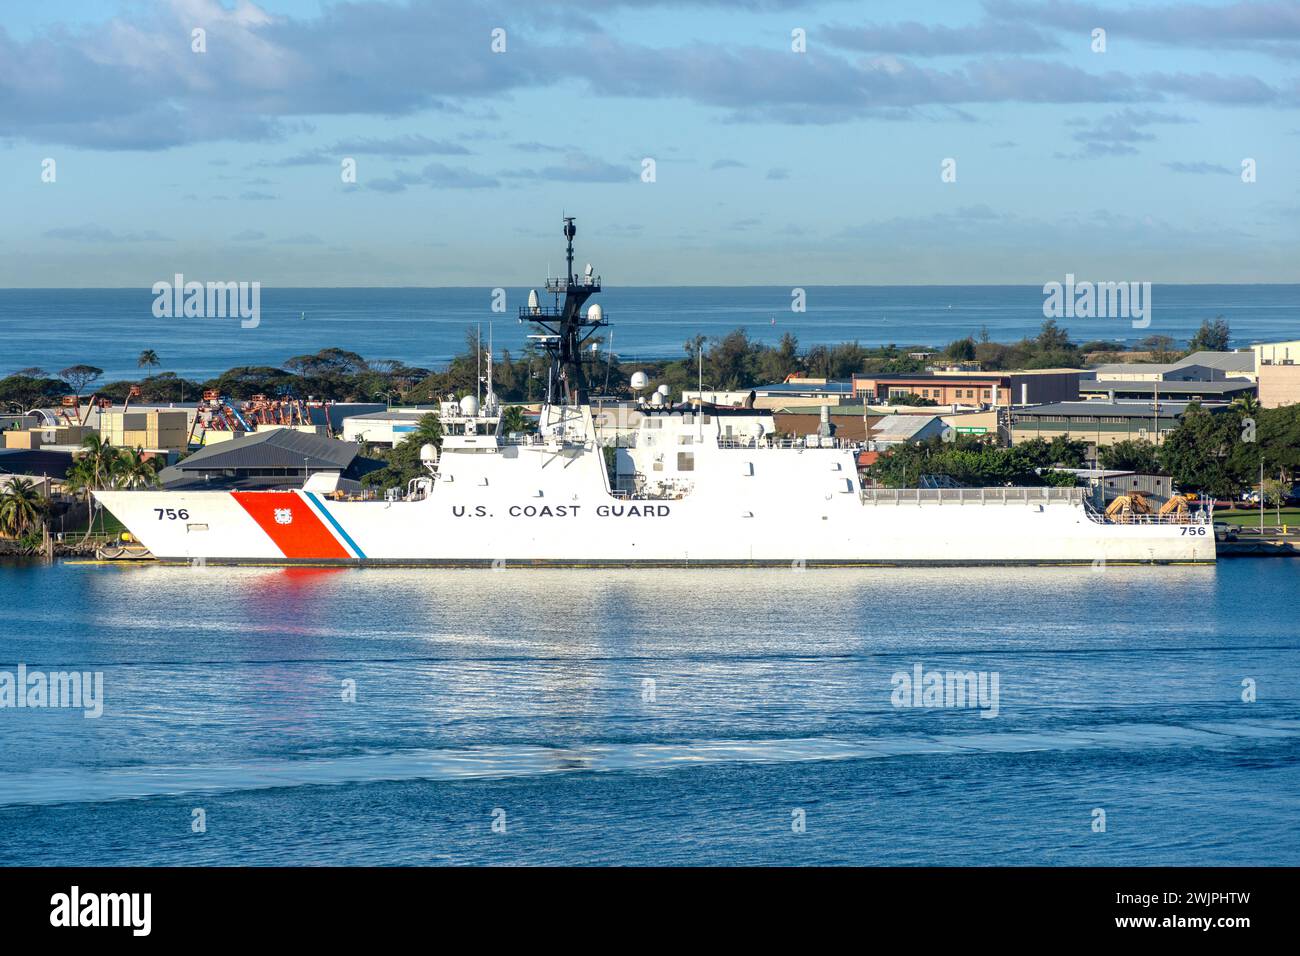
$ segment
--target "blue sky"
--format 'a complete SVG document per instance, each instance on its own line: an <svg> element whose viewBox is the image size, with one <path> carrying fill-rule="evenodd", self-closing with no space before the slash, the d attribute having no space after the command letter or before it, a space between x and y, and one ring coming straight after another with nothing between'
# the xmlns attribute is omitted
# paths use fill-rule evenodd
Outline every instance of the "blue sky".
<svg viewBox="0 0 1300 956"><path fill-rule="evenodd" d="M758 0L629 3L616 0L376 0L329 3L306 0L66 0L58 4L5 4L0 44L0 286L146 286L182 271L188 278L256 280L268 285L526 285L559 260L560 211L579 216L580 256L594 260L610 284L1041 283L1073 274L1107 281L1300 282L1300 1L1141 4L1030 0L840 3ZM193 28L207 30L207 53L191 51ZM340 162L356 159L357 183L342 182ZM506 30L506 52L491 52L491 30ZM1093 52L1092 28L1106 29L1106 52ZM790 49L793 29L806 30L807 52ZM1257 181L1242 183L1242 160L1255 160ZM956 182L941 181L944 159L956 159ZM655 160L655 182L641 181L643 159ZM43 160L55 160L56 181L42 182Z"/></svg>

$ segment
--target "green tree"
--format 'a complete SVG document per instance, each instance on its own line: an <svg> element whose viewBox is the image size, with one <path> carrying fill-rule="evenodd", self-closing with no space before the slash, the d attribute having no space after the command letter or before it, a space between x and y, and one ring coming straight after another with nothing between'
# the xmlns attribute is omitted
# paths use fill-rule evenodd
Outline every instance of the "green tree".
<svg viewBox="0 0 1300 956"><path fill-rule="evenodd" d="M1172 361L1176 355L1175 342L1173 338L1166 335L1155 334L1144 337L1136 343L1136 350L1149 353L1151 362L1164 363Z"/></svg>
<svg viewBox="0 0 1300 956"><path fill-rule="evenodd" d="M1057 487L1074 487L1078 482L1077 476L1069 472L1058 471L1050 469L1045 469L1040 472L1039 476L1046 485Z"/></svg>
<svg viewBox="0 0 1300 956"><path fill-rule="evenodd" d="M1035 342L1039 351L1044 353L1068 351L1074 348L1070 340L1068 331L1059 327L1055 319L1047 319L1043 324Z"/></svg>
<svg viewBox="0 0 1300 956"><path fill-rule="evenodd" d="M377 469L363 476L362 485L379 488L406 488L412 479L428 475L420 456L424 444L431 444L440 449L442 441L442 428L436 413L430 413L422 416L413 432L383 455L386 464L383 468Z"/></svg>
<svg viewBox="0 0 1300 956"><path fill-rule="evenodd" d="M1189 341L1189 351L1228 351L1230 339L1230 329L1228 324L1221 315L1212 321L1204 319L1199 329Z"/></svg>
<svg viewBox="0 0 1300 956"><path fill-rule="evenodd" d="M85 462L90 483L88 490L101 490L110 487L118 456L117 450L112 446L98 433L92 433L82 440L82 452L79 461Z"/></svg>
<svg viewBox="0 0 1300 956"><path fill-rule="evenodd" d="M426 444L432 444L437 448L441 448L443 436L443 431L438 414L431 412L424 415L418 420L415 430L409 434L403 444L413 444L419 446Z"/></svg>
<svg viewBox="0 0 1300 956"><path fill-rule="evenodd" d="M1098 462L1103 469L1133 471L1148 474L1157 474L1162 473L1160 458L1157 448L1152 442L1142 439L1120 441L1110 445L1103 445L1098 448Z"/></svg>
<svg viewBox="0 0 1300 956"><path fill-rule="evenodd" d="M1203 491L1220 498L1232 498L1250 485L1251 461L1258 462L1258 447L1242 439L1248 432L1243 428L1240 413L1233 409L1211 412L1194 403L1185 412L1179 424L1165 440L1159 451L1159 458L1165 472L1173 477L1180 489L1187 491Z"/></svg>
<svg viewBox="0 0 1300 956"><path fill-rule="evenodd" d="M973 339L968 337L954 341L948 345L945 351L945 356L949 359L955 361L974 361L976 357L976 344Z"/></svg>
<svg viewBox="0 0 1300 956"><path fill-rule="evenodd" d="M887 405L897 405L913 407L933 407L938 405L937 401L912 392L899 392L888 396Z"/></svg>
<svg viewBox="0 0 1300 956"><path fill-rule="evenodd" d="M1048 458L1050 464L1066 468L1081 468L1086 460L1088 444L1085 440L1070 439L1063 436L1055 436L1048 443Z"/></svg>
<svg viewBox="0 0 1300 956"><path fill-rule="evenodd" d="M21 412L41 405L57 403L59 399L66 391L66 384L61 380L40 375L23 374L22 372L0 379L0 404Z"/></svg>
<svg viewBox="0 0 1300 956"><path fill-rule="evenodd" d="M96 474L97 464L97 457L89 453L75 457L65 476L64 484L68 492L84 502L88 515L87 526L83 541L88 539L93 530L92 493L104 487ZM90 437L98 440L98 435Z"/></svg>
<svg viewBox="0 0 1300 956"><path fill-rule="evenodd" d="M530 423L521 406L515 405L508 405L503 409L501 419L501 431L506 434L530 432Z"/></svg>
<svg viewBox="0 0 1300 956"><path fill-rule="evenodd" d="M1266 472L1271 475L1282 474L1294 481L1300 474L1300 405L1290 405L1271 409L1262 409L1257 414L1257 439Z"/></svg>
<svg viewBox="0 0 1300 956"><path fill-rule="evenodd" d="M963 485L992 487L1010 485L1040 486L1046 483L1066 482L1051 467L1054 457L1052 444L1041 440L1033 440L1008 448L974 437L963 437L954 442L945 442L936 437L918 445L903 444L890 448L867 471L871 477L888 487L916 487L922 475L944 475ZM1057 447L1071 455L1080 449Z"/></svg>
<svg viewBox="0 0 1300 956"><path fill-rule="evenodd" d="M30 478L23 477L13 477L0 493L0 532L10 537L19 538L39 529L48 505L47 501Z"/></svg>
<svg viewBox="0 0 1300 956"><path fill-rule="evenodd" d="M139 368L152 367L157 367L160 363L159 359L155 351L151 349L146 349L141 352L137 360L137 365Z"/></svg>
<svg viewBox="0 0 1300 956"><path fill-rule="evenodd" d="M756 350L743 329L736 329L719 338L712 339L705 354L704 367L705 382L712 388L720 390L732 390L751 386L754 382L754 372L753 367Z"/></svg>
<svg viewBox="0 0 1300 956"><path fill-rule="evenodd" d="M1117 340L1091 340L1079 346L1080 351L1084 353L1115 353L1125 351L1125 345Z"/></svg>
<svg viewBox="0 0 1300 956"><path fill-rule="evenodd" d="M757 363L758 376L763 384L783 382L785 378L799 370L800 364L797 339L793 333L786 331L783 335L777 347L764 349L759 356Z"/></svg>
<svg viewBox="0 0 1300 956"><path fill-rule="evenodd" d="M111 473L110 482L114 488L135 489L155 487L159 484L157 459L145 457L139 449L120 449L110 467Z"/></svg>
<svg viewBox="0 0 1300 956"><path fill-rule="evenodd" d="M1231 404L1241 412L1244 416L1255 416L1259 414L1262 407L1255 395L1247 393L1239 396L1233 400Z"/></svg>
<svg viewBox="0 0 1300 956"><path fill-rule="evenodd" d="M103 370L94 366L79 364L61 370L57 375L73 389L75 394L79 396L86 386L96 380L103 374Z"/></svg>
<svg viewBox="0 0 1300 956"><path fill-rule="evenodd" d="M217 378L203 383L202 388L214 390L225 396L237 399L249 399L255 394L277 395L294 390L294 386L301 386L302 381L293 374L282 369L270 367L244 367L231 368ZM307 394L312 394L319 398L342 398L337 395L319 390L302 389Z"/></svg>

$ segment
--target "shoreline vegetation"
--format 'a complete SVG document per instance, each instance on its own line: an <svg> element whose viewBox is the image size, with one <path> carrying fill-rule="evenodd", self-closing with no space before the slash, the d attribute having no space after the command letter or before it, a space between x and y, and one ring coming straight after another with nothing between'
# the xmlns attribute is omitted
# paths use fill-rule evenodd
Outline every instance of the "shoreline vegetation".
<svg viewBox="0 0 1300 956"><path fill-rule="evenodd" d="M855 341L800 349L796 335L787 332L776 345L754 342L742 327L717 337L696 336L683 343L683 357L624 362L604 348L603 337L593 337L600 350L588 355L587 372L593 394L630 398L630 375L644 370L653 388L666 383L674 393L697 387L702 349L704 385L711 390L737 390L781 381L793 373L815 378L846 379L855 373L916 374L935 361L978 361L984 371L1073 367L1116 361L1168 363L1197 350L1227 350L1231 333L1224 319L1205 320L1184 349L1170 336L1149 335L1129 348L1116 341L1101 339L1075 344L1055 320L1047 319L1036 336L1009 343L992 342L985 329L942 346L920 344L867 347ZM386 401L389 405L433 403L450 393L462 395L476 390L487 345L473 327L466 332L465 351L436 369L393 359L370 359L338 347L292 357L277 366L237 366L206 380L191 379L163 369L163 361L152 348L139 353L139 378L102 383L103 369L82 363L54 372L37 367L18 369L0 378L0 408L58 405L65 395L95 394L122 404L133 386L141 389L134 402L150 404L197 401L205 390L214 390L231 399L246 400L257 394L334 401ZM515 355L505 349L494 352L494 388L504 402L535 402L543 397L547 359L542 351L531 345ZM913 358L912 354L931 353L934 358Z"/></svg>
<svg viewBox="0 0 1300 956"><path fill-rule="evenodd" d="M1010 343L991 342L985 330L939 347L922 345L866 347L854 342L800 349L796 336L787 332L775 346L752 341L743 328L714 338L698 335L684 342L682 358L626 363L604 349L590 353L586 371L594 395L631 399L630 375L644 370L651 389L666 384L674 394L696 387L701 371L706 389L735 392L795 376L844 380L856 373L916 374L935 362L978 362L984 370L1080 367L1109 361L1170 362L1197 350L1227 350L1231 331L1222 318L1205 321L1183 349L1169 336L1151 335L1127 349L1119 342L1099 340L1076 344L1054 320L1044 321L1037 336ZM448 395L474 394L485 371L485 344L476 330L469 329L462 354L435 370L395 360L372 360L336 347L290 358L278 367L242 365L206 381L184 379L169 371L156 372L163 360L151 349L140 353L138 380L98 384L102 371L90 365L72 366L53 375L39 368L22 369L0 379L0 407L11 411L58 404L67 395L107 397L120 405L137 386L136 404L196 401L208 389L236 401L261 395L330 401L380 402L391 406L434 404ZM1257 487L1260 465L1264 467L1266 501L1284 497L1300 467L1300 405L1262 410L1252 396L1213 412L1193 405L1178 426L1158 447L1147 441L1127 441L1098 449L1098 466L1171 475L1179 487L1227 500ZM922 475L945 475L967 485L1071 483L1073 476L1052 469L1083 466L1088 443L1080 440L1032 440L1004 448L988 437L959 436L955 439L894 447L866 470L870 478L889 487L912 487ZM493 387L504 403L529 403L542 400L547 370L546 354L530 346L517 356L503 350L493 355ZM407 474L414 463L395 459L385 471L394 478Z"/></svg>

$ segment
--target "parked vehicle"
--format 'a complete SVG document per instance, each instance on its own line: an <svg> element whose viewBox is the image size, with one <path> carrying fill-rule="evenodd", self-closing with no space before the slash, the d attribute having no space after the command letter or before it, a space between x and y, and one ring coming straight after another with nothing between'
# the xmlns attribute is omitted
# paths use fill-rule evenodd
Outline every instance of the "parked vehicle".
<svg viewBox="0 0 1300 956"><path fill-rule="evenodd" d="M1239 529L1236 525L1220 522L1214 522L1214 528L1215 536L1217 541L1234 541L1238 540L1239 534Z"/></svg>

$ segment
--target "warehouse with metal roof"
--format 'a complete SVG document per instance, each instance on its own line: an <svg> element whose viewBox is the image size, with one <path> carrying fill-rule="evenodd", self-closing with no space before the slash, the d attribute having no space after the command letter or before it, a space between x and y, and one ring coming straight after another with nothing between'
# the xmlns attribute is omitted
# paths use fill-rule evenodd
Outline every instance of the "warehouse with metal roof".
<svg viewBox="0 0 1300 956"><path fill-rule="evenodd" d="M324 472L333 473L344 479L355 481L370 471L383 467L383 462L361 457L359 444L286 429L276 429L251 434L202 449L161 471L158 476L166 489L206 488L253 489L302 486L309 476Z"/></svg>
<svg viewBox="0 0 1300 956"><path fill-rule="evenodd" d="M1215 381L1191 380L1193 381L1167 380L1157 381L1131 380L1104 380L1092 382L1080 382L1080 396L1087 399L1150 401L1157 398L1183 402L1221 403L1231 401L1239 396L1255 394L1256 384L1248 379L1227 379Z"/></svg>
<svg viewBox="0 0 1300 956"><path fill-rule="evenodd" d="M1096 400L1057 403L1013 409L1011 413L1013 443L1035 438L1050 439L1058 436L1089 441L1099 445L1107 445L1126 440L1141 440L1160 441L1176 428L1181 417L1194 403L1164 401L1156 402L1105 402ZM1204 407L1210 412L1221 411L1226 405L1213 405Z"/></svg>

